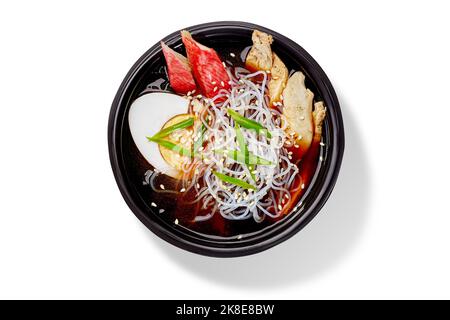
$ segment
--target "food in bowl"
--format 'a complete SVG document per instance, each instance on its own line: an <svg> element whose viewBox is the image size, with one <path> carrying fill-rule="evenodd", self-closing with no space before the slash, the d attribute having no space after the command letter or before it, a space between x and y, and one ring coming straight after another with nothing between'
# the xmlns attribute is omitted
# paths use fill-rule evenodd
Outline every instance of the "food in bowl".
<svg viewBox="0 0 450 320"><path fill-rule="evenodd" d="M272 46L274 40L270 34L254 29L249 46L235 52L221 53L200 43L187 31L180 32L184 48L171 48L161 41L161 46L165 61L167 78L155 82L132 103L128 115L128 122L132 138L137 148L149 165L143 177L143 182L152 192L152 197L148 199L149 205L168 222L195 232L216 237L239 237L262 229L298 211L302 204L302 196L309 186L321 161L322 127L327 112L324 102L316 99L314 93L305 85L305 76L300 70L289 70ZM170 85L166 88L159 85L168 81Z"/></svg>

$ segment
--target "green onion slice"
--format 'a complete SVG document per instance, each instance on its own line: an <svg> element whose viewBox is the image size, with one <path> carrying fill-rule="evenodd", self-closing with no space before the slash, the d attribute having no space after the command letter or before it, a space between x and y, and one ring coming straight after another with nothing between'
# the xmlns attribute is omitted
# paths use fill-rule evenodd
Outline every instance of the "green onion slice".
<svg viewBox="0 0 450 320"><path fill-rule="evenodd" d="M192 151L187 149L180 145L173 143L169 141L160 139L156 139L153 137L147 137L148 141L154 142L162 146L163 147L175 152L183 156L191 157L192 159L193 155Z"/></svg>
<svg viewBox="0 0 450 320"><path fill-rule="evenodd" d="M225 154L225 155L242 164L251 165L259 164L262 165L273 165L273 163L272 162L255 155L253 153L249 152L248 151L248 155L243 154L238 150L227 150L217 149L214 151L221 154Z"/></svg>
<svg viewBox="0 0 450 320"><path fill-rule="evenodd" d="M239 146L241 153L244 154L246 160L248 159L248 155L249 155L247 146L245 142L245 139L240 128L239 124L236 124L236 125L235 129L237 142ZM257 181L256 180L255 174L252 171L251 166L246 164L246 166L249 171L251 177L253 181Z"/></svg>
<svg viewBox="0 0 450 320"><path fill-rule="evenodd" d="M160 139L165 137L178 130L184 129L188 127L193 126L194 122L194 118L193 117L189 117L189 118L182 121L166 128L161 130L153 136L150 138L155 139Z"/></svg>
<svg viewBox="0 0 450 320"><path fill-rule="evenodd" d="M261 132L265 134L269 139L272 137L270 132L264 126L257 122L253 120L247 118L241 115L237 112L234 110L228 107L227 112L235 122L242 126L242 127L255 130L259 133Z"/></svg>
<svg viewBox="0 0 450 320"><path fill-rule="evenodd" d="M237 186L241 187L245 189L249 189L256 190L256 187L250 184L243 180L226 175L215 171L213 171L213 174L218 178L224 182L233 184Z"/></svg>

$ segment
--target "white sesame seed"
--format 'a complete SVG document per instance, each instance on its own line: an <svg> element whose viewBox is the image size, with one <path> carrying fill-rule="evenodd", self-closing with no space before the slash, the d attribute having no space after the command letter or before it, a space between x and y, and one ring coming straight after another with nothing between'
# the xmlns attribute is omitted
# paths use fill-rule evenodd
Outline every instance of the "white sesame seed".
<svg viewBox="0 0 450 320"><path fill-rule="evenodd" d="M320 141L320 146L325 146L325 143L321 142Z"/></svg>
<svg viewBox="0 0 450 320"><path fill-rule="evenodd" d="M219 89L218 88L216 85L213 89L213 92L215 92Z"/></svg>
<svg viewBox="0 0 450 320"><path fill-rule="evenodd" d="M242 239L242 235L238 235L237 238L238 240Z"/></svg>
<svg viewBox="0 0 450 320"><path fill-rule="evenodd" d="M234 58L235 56L235 54L234 53L230 53L230 56Z"/></svg>
<svg viewBox="0 0 450 320"><path fill-rule="evenodd" d="M278 206L279 211L280 210L282 210L282 207L280 203Z"/></svg>
<svg viewBox="0 0 450 320"><path fill-rule="evenodd" d="M304 189L305 188L305 184L302 184L301 187L301 189Z"/></svg>
<svg viewBox="0 0 450 320"><path fill-rule="evenodd" d="M224 62L222 62L223 67L226 68L226 63Z"/></svg>
<svg viewBox="0 0 450 320"><path fill-rule="evenodd" d="M323 157L321 155L319 159L321 161L323 161Z"/></svg>
<svg viewBox="0 0 450 320"><path fill-rule="evenodd" d="M215 81L212 81L211 84L214 85L218 82Z"/></svg>
<svg viewBox="0 0 450 320"><path fill-rule="evenodd" d="M288 194L285 194L285 198L289 199L289 198Z"/></svg>
<svg viewBox="0 0 450 320"><path fill-rule="evenodd" d="M299 148L299 145L295 144L294 146L295 148Z"/></svg>
<svg viewBox="0 0 450 320"><path fill-rule="evenodd" d="M165 186L162 184L160 184L160 188L163 190L165 190Z"/></svg>
<svg viewBox="0 0 450 320"><path fill-rule="evenodd" d="M198 182L196 185L197 190L199 187L200 189L200 184Z"/></svg>
<svg viewBox="0 0 450 320"><path fill-rule="evenodd" d="M201 99L202 97L202 95L200 94L196 96L197 99Z"/></svg>
<svg viewBox="0 0 450 320"><path fill-rule="evenodd" d="M305 120L305 117L303 116L300 117L301 120Z"/></svg>
<svg viewBox="0 0 450 320"><path fill-rule="evenodd" d="M266 71L267 74L271 74L271 71L269 70Z"/></svg>
<svg viewBox="0 0 450 320"><path fill-rule="evenodd" d="M152 208L153 207L157 207L156 203L152 202L151 203Z"/></svg>
<svg viewBox="0 0 450 320"><path fill-rule="evenodd" d="M160 213L164 213L166 211L164 209L160 209L159 212Z"/></svg>
<svg viewBox="0 0 450 320"><path fill-rule="evenodd" d="M182 193L186 191L186 190L187 189L183 188L181 189L180 190L181 194Z"/></svg>
<svg viewBox="0 0 450 320"><path fill-rule="evenodd" d="M174 222L177 226L179 223L178 218L177 220L176 218Z"/></svg>
<svg viewBox="0 0 450 320"><path fill-rule="evenodd" d="M220 83L223 88L225 85L224 81L220 81L222 82Z"/></svg>

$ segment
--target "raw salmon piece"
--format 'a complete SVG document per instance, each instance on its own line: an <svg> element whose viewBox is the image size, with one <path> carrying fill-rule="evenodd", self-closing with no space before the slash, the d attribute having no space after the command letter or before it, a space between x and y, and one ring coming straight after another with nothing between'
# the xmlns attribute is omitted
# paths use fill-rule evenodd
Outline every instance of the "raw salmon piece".
<svg viewBox="0 0 450 320"><path fill-rule="evenodd" d="M217 95L220 89L230 90L229 77L223 64L216 51L201 44L194 40L188 31L182 31L181 33L183 42L186 48L187 56L195 79L202 94L207 98L211 98Z"/></svg>
<svg viewBox="0 0 450 320"><path fill-rule="evenodd" d="M170 48L163 42L161 42L162 49L167 65L169 80L171 86L173 90L177 93L181 94L185 94L196 89L196 84L193 77L187 58Z"/></svg>

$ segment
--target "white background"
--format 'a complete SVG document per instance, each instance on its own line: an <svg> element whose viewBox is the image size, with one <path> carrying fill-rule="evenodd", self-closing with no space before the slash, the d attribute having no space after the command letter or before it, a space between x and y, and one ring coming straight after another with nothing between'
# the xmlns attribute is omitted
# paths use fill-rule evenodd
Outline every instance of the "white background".
<svg viewBox="0 0 450 320"><path fill-rule="evenodd" d="M450 298L450 278L449 153L450 19L446 1L277 1L267 5L262 1L146 1L3 1L0 5L0 142L0 298L257 298ZM295 237L271 250L249 257L223 260L198 256L175 248L156 237L135 218L121 197L109 164L106 129L110 105L121 81L135 60L162 37L186 26L216 20L241 20L257 23L282 33L302 45L322 66L335 86L343 111L346 133L346 151L340 176L333 194L317 218Z"/></svg>

